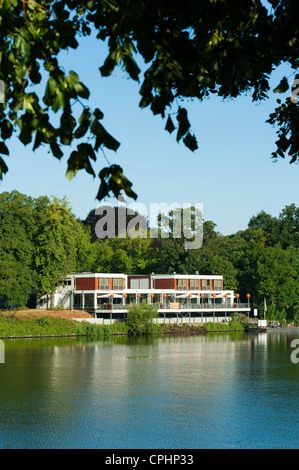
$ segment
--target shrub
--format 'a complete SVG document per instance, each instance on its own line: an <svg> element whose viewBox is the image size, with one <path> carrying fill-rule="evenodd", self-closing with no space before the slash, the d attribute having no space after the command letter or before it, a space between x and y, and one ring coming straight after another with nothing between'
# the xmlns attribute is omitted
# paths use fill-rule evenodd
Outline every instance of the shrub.
<svg viewBox="0 0 299 470"><path fill-rule="evenodd" d="M152 335L158 332L158 325L152 321L158 316L158 310L156 306L149 304L144 300L140 305L134 304L128 309L127 318L127 331L128 335L132 336L141 335Z"/></svg>
<svg viewBox="0 0 299 470"><path fill-rule="evenodd" d="M46 326L50 325L50 319L44 316L42 317L41 317L36 320L39 326Z"/></svg>

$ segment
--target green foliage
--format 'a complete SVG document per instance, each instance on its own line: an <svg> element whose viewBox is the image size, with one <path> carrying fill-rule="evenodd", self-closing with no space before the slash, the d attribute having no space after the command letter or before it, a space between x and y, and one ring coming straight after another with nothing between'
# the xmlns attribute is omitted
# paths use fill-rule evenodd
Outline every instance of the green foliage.
<svg viewBox="0 0 299 470"><path fill-rule="evenodd" d="M104 112L87 104L92 99L88 88L74 70L66 71L60 62L61 52L78 48L80 36L89 36L96 32L96 38L107 43L107 56L99 68L102 77L110 77L116 67L121 67L130 79L140 83L140 108L149 107L154 115L159 115L166 120L165 129L192 151L198 148L197 139L192 131L186 108L181 104L184 99L201 101L214 94L224 98L234 98L251 92L253 102L268 99L271 72L279 65L286 62L295 72L298 66L298 24L296 20L297 4L295 0L269 1L271 8L267 8L262 0L231 1L184 1L132 0L106 1L96 2L92 0L49 0L29 1L1 0L0 7L1 46L0 51L1 78L5 84L5 103L0 105L0 126L1 132L0 153L5 157L10 153L7 142L16 131L20 141L25 145L31 144L34 151L42 145L47 147L54 157L59 159L72 148L68 161L67 177L72 179L79 170L84 170L92 176L97 176L94 168L98 150L108 149L116 152L120 144L103 126ZM278 98L278 107L270 114L268 122L278 127L277 150L272 154L275 158L284 156L288 153L292 163L299 157L298 105L288 97L283 104ZM100 200L110 194L117 196L122 191L132 198L137 197L119 165L113 164L99 171L100 186L97 196ZM283 76L273 90L277 94L288 92L289 82ZM8 170L6 162L0 156L0 179Z"/></svg>
<svg viewBox="0 0 299 470"><path fill-rule="evenodd" d="M72 320L55 318L48 316L44 316L37 318L20 318L12 316L8 317L0 316L0 337L4 338L5 337L48 336L80 335L95 338L101 338L106 337L112 334L126 334L127 330L126 324L116 322L110 325L103 325L93 324L86 322L80 322Z"/></svg>
<svg viewBox="0 0 299 470"><path fill-rule="evenodd" d="M49 317L44 317L46 316L42 317L41 317L37 319L37 322L39 326L46 326L50 325L51 321L50 321Z"/></svg>
<svg viewBox="0 0 299 470"><path fill-rule="evenodd" d="M4 306L9 307L14 304L21 306L26 306L31 288L35 288L41 293L49 293L53 292L63 277L79 268L84 268L90 256L91 243L87 230L80 221L75 218L71 211L67 201L43 196L35 199L22 194L16 191L9 192L0 193L0 299L4 299Z"/></svg>
<svg viewBox="0 0 299 470"><path fill-rule="evenodd" d="M158 332L158 325L152 321L157 317L158 309L154 306L143 301L140 305L134 304L128 309L127 318L127 332L129 336L152 335Z"/></svg>
<svg viewBox="0 0 299 470"><path fill-rule="evenodd" d="M205 330L210 331L221 331L244 330L244 326L239 322L235 321L231 321L229 324L225 323L209 322L207 322L202 325Z"/></svg>
<svg viewBox="0 0 299 470"><path fill-rule="evenodd" d="M18 318L12 317L8 318L0 317L0 337L6 337L43 336L50 336L55 335L59 336L70 335L85 335L84 328L80 323L71 320L45 317L41 317L36 319L24 318Z"/></svg>
<svg viewBox="0 0 299 470"><path fill-rule="evenodd" d="M152 272L160 262L156 250L151 247L151 238L131 238L127 236L124 238L118 238L99 240L95 242L93 247L95 256L93 264L91 264L91 271L98 272L123 272L127 274L140 274Z"/></svg>
<svg viewBox="0 0 299 470"><path fill-rule="evenodd" d="M200 249L184 250L183 239L176 240L171 238L159 240L160 244L156 248L159 255L159 264L154 272L167 273L175 271L179 273L193 273L197 271L201 274L223 275L224 289L232 289L239 293L241 302L247 302L246 294L251 293L251 305L258 308L259 314L263 319L263 309L264 296L267 300L269 319L277 319L281 321L285 318L291 320L299 311L299 244L298 236L299 229L299 210L293 203L283 209L277 218L262 211L250 219L247 229L230 236L223 236L215 231L215 223L206 220L203 225L203 245ZM174 217L170 215L170 222Z"/></svg>

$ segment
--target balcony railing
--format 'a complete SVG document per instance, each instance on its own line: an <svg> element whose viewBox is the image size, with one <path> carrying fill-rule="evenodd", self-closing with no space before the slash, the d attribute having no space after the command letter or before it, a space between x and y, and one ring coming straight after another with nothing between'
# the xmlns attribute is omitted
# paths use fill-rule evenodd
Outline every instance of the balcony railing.
<svg viewBox="0 0 299 470"><path fill-rule="evenodd" d="M152 305L157 306L159 310L166 310L170 312L173 310L188 310L201 309L205 310L228 309L237 309L235 310L246 308L247 310L251 306L247 303L230 304L226 303L196 304L180 304L179 306L175 307L165 304L158 304L156 303ZM96 310L106 311L117 310L127 310L131 306L128 304L120 304L104 305L98 304ZM74 304L73 307L75 309L83 309L82 305ZM84 307L86 309L94 309L93 305L86 304Z"/></svg>

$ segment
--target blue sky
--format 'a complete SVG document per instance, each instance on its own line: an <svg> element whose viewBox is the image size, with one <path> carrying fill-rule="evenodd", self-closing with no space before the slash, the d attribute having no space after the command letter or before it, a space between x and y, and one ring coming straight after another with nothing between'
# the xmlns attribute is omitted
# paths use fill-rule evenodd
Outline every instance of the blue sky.
<svg viewBox="0 0 299 470"><path fill-rule="evenodd" d="M214 220L220 233L227 235L246 228L250 217L263 210L276 217L287 204L295 203L298 207L298 166L282 159L275 163L271 158L271 153L275 148L276 132L265 120L274 109L278 95L272 95L270 99L258 105L252 103L250 96L223 102L216 96L203 102L191 102L186 105L193 131L197 136L199 149L193 153L185 147L183 143L177 144L174 133L170 135L164 130L165 122L148 109L141 110L138 106L140 99L138 84L130 80L119 68L110 78L101 78L98 68L102 63L105 49L91 38L81 41L79 49L64 54L60 62L66 71L75 70L91 91L90 102L91 107L99 107L104 113L103 124L110 133L122 143L117 153L105 151L110 163L117 163L122 167L126 176L132 181L134 190L138 195L138 201L148 208L151 202L203 204L204 220ZM84 219L90 210L97 206L99 202L95 199L100 181L81 171L71 182L65 178L68 153L59 161L47 153L46 149L40 148L33 152L31 145L25 147L15 138L9 142L10 155L7 159L9 170L0 184L0 191L10 191L14 189L34 197L42 195L66 196L70 202L75 215ZM97 174L107 164L100 151L95 169ZM273 88L278 84L282 75L275 71L272 82ZM134 203L129 198L127 204ZM111 198L108 202L117 202Z"/></svg>

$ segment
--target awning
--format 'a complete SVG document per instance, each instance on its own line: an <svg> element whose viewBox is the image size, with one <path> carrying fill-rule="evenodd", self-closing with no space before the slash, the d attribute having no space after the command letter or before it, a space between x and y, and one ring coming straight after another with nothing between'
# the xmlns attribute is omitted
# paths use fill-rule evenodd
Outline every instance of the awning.
<svg viewBox="0 0 299 470"><path fill-rule="evenodd" d="M108 294L97 294L97 298L112 298L111 295L111 293L106 293ZM123 296L124 295L113 293L113 298L122 298Z"/></svg>

